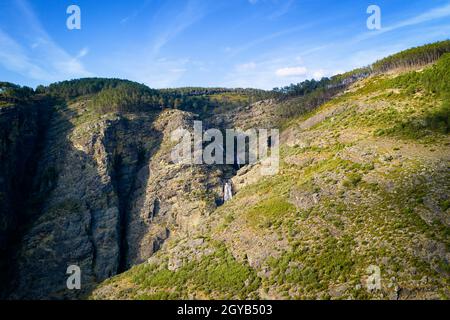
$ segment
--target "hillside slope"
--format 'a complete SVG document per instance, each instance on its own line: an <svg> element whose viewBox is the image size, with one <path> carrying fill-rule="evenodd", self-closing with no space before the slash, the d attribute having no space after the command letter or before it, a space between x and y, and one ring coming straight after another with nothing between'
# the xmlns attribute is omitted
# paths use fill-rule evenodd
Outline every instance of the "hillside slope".
<svg viewBox="0 0 450 320"><path fill-rule="evenodd" d="M450 225L450 161L449 113L450 55L445 55L434 65L417 70L382 73L358 81L344 92L319 108L289 122L281 137L281 166L279 175L264 177L259 175L258 165L241 169L233 179L235 197L213 212L195 232L185 236L172 236L157 253L144 263L101 284L90 297L94 299L225 299L231 298L294 299L348 299L437 299L449 297ZM381 288L368 291L370 271L380 268Z"/></svg>
<svg viewBox="0 0 450 320"><path fill-rule="evenodd" d="M17 299L229 299L292 299L319 298L436 299L449 297L449 192L450 144L449 131L450 53L450 40L412 49L380 61L372 66L318 81L312 80L271 91L250 89L188 88L157 90L127 80L94 78L66 81L33 89L0 82L0 274L0 298ZM252 165L194 165L173 163L170 156L174 146L171 135L175 129L192 130L194 120L202 120L204 129L281 128L280 172L273 176L261 176L260 163ZM82 270L81 290L67 290L68 265L78 265ZM368 290L370 270L380 271L381 289ZM224 186L233 186L233 198L225 203Z"/></svg>

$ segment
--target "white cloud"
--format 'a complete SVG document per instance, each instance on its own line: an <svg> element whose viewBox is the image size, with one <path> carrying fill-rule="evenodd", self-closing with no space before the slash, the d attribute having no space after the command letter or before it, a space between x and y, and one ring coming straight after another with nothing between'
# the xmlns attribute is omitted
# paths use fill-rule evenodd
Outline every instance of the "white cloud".
<svg viewBox="0 0 450 320"><path fill-rule="evenodd" d="M302 66L290 66L289 63L296 57L280 58L276 55L272 57L266 57L253 61L235 65L225 77L222 83L220 84L228 87L249 87L266 89L270 89L277 87L299 82L311 77L313 77L306 67Z"/></svg>
<svg viewBox="0 0 450 320"><path fill-rule="evenodd" d="M89 49L85 47L84 49L83 47L82 51L81 49L76 58L79 59L83 58L84 57L89 53Z"/></svg>
<svg viewBox="0 0 450 320"><path fill-rule="evenodd" d="M321 69L314 71L313 74L312 73L314 79L318 80L322 78L327 75L327 72L325 70Z"/></svg>
<svg viewBox="0 0 450 320"><path fill-rule="evenodd" d="M307 74L308 70L306 67L284 67L286 68L281 68L277 70L276 71L276 75L280 77L292 77L303 76Z"/></svg>

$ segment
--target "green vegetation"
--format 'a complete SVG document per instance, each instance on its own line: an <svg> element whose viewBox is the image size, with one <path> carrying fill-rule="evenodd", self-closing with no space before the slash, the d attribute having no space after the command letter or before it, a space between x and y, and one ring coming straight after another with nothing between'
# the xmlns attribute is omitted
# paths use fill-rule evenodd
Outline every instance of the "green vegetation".
<svg viewBox="0 0 450 320"><path fill-rule="evenodd" d="M342 74L334 76L330 78L325 77L318 81L313 79L281 88L274 88L273 91L278 94L278 98L281 102L277 111L282 127L288 120L304 115L330 100L343 91L351 84L358 80L368 77L371 72L370 68L361 68Z"/></svg>
<svg viewBox="0 0 450 320"><path fill-rule="evenodd" d="M183 87L185 88L165 89L160 89L159 91L164 94L174 95L189 96L211 96L212 100L216 98L222 99L222 97L230 98L231 100L235 100L235 97L245 97L244 99L248 100L249 96L253 101L257 101L270 98L274 96L274 92L259 89L245 88L236 88L232 89L228 88L218 88L190 87Z"/></svg>
<svg viewBox="0 0 450 320"><path fill-rule="evenodd" d="M203 292L204 295L213 298L238 298L242 299L249 296L257 297L256 291L260 285L260 280L256 275L255 271L244 263L241 263L231 256L227 250L223 245L217 244L214 254L202 257L199 261L195 260L186 264L176 271L170 271L164 266L158 266L154 264L148 264L135 267L130 271L133 283L142 290L150 292L139 297L145 299L169 298L174 299L187 298L188 292Z"/></svg>
<svg viewBox="0 0 450 320"><path fill-rule="evenodd" d="M282 101L288 98L299 97L296 99L289 99L280 105L277 111L282 119L286 120L306 113L314 109L328 101L346 88L351 84L358 80L366 78L372 74L384 72L398 68L408 68L420 66L435 62L445 54L450 52L450 40L447 40L403 51L397 54L388 57L379 61L368 67L360 68L329 78L323 78L318 81L313 79L281 88L274 88L273 90ZM436 86L438 83L443 84L443 79L448 79L448 73L443 70L437 75L423 79L431 90L440 90L445 89L449 92L448 87ZM410 75L402 79L409 89L408 92L416 89L415 83L408 80L415 80L416 76ZM445 77L439 79L439 75Z"/></svg>
<svg viewBox="0 0 450 320"><path fill-rule="evenodd" d="M361 174L357 173L349 173L347 176L346 180L344 180L343 184L348 187L349 186L356 186L360 181L361 183L362 178Z"/></svg>
<svg viewBox="0 0 450 320"><path fill-rule="evenodd" d="M341 86L331 87L321 86L316 88L311 91L299 96L282 101L277 109L277 112L282 121L286 121L290 119L294 118L300 115L305 114L321 105L330 100L338 93L342 91L343 87ZM324 83L328 83L327 79Z"/></svg>
<svg viewBox="0 0 450 320"><path fill-rule="evenodd" d="M186 232L179 216L169 218L181 221L174 231L169 223L170 237L148 263L136 266L128 271L101 284L98 292L115 298L140 299L195 299L322 298L344 299L348 298L383 299L397 297L396 284L414 297L435 298L438 290L442 297L447 297L449 284L447 255L450 247L450 229L447 225L449 205L448 143L450 104L450 57L448 41L406 51L378 62L371 67L358 69L329 79L311 80L269 92L249 89L189 88L154 90L137 83L115 79L86 79L63 82L34 90L5 83L0 83L0 106L33 100L38 96L73 102L72 107L55 107L62 117L67 108L78 114L66 116L78 130L81 126L74 120L97 119L99 115L110 114L104 119L114 118L116 113L151 112L155 114L166 107L195 112L201 120L228 111L241 106L266 98L273 98L279 118L289 127L282 138L280 172L274 176L257 176L258 163L236 177L236 193L233 199L216 208L222 197L204 187L192 187L186 197L211 210L193 222L201 225L197 230L189 224ZM47 209L50 217L55 218L82 210L84 205L68 197ZM366 289L367 268L371 265L380 266L384 284L381 291L369 293ZM58 169L48 165L41 173L42 185L50 188L58 182ZM154 148L162 155L172 147L155 141L151 148L147 145L139 154L142 160ZM437 62L419 71L376 74L391 69L421 66L431 62ZM202 243L180 254L191 239L202 236ZM176 184L182 185L187 178L178 167ZM185 199L174 193L170 199L175 207ZM119 157L111 159L117 170L121 161ZM174 173L168 165L163 174ZM85 132L93 134L89 125ZM133 113L123 117L134 118Z"/></svg>
<svg viewBox="0 0 450 320"><path fill-rule="evenodd" d="M122 112L126 113L130 112L147 111L158 108L162 108L165 103L164 99L161 100L160 96L156 90L152 90L143 85L132 83L123 83L113 88L104 89L101 91L90 100L90 107L99 113L104 114L112 112Z"/></svg>
<svg viewBox="0 0 450 320"><path fill-rule="evenodd" d="M278 93L284 95L284 97L288 96L303 96L308 94L320 88L325 88L330 84L331 80L328 78L323 78L319 81L314 80L316 79L306 80L297 84L292 84L288 86L281 88L275 88L272 90Z"/></svg>
<svg viewBox="0 0 450 320"><path fill-rule="evenodd" d="M405 89L408 94L412 94L417 90L424 88L428 94L433 94L443 101L441 104L425 110L418 116L413 116L402 121L393 127L387 130L387 133L395 134L399 133L416 138L426 134L426 130L447 134L450 132L450 54L446 54L432 67L421 73L415 72L411 72L388 81L390 86Z"/></svg>
<svg viewBox="0 0 450 320"><path fill-rule="evenodd" d="M408 139L439 139L439 135L445 135L449 133L450 100L449 96L450 88L450 54L446 54L439 59L435 65L420 72L414 71L408 72L392 78L379 76L366 80L366 84L354 92L347 93L334 102L331 106L337 103L348 103L344 111L319 124L319 128L358 128L363 127L372 129L375 136L391 136ZM360 98L362 103L379 107L362 109L354 105Z"/></svg>
<svg viewBox="0 0 450 320"><path fill-rule="evenodd" d="M336 75L331 78L333 83L353 82L360 79L368 77L371 73L372 72L371 67L365 67L361 68L358 68L348 72L346 72L342 74Z"/></svg>
<svg viewBox="0 0 450 320"><path fill-rule="evenodd" d="M327 289L331 283L345 282L349 280L348 276L355 273L355 262L351 255L351 247L355 242L349 237L338 240L329 236L320 245L313 247L303 244L300 242L295 244L290 252L286 252L281 258L277 259L272 258L268 260L268 264L272 269L272 275L269 279L269 284L293 284L299 288L303 294L306 294ZM306 267L298 268L299 264Z"/></svg>
<svg viewBox="0 0 450 320"><path fill-rule="evenodd" d="M275 198L272 198L265 200L254 207L246 214L248 220L249 225L261 227L269 227L276 221L282 218L291 214L296 211L294 206L283 199L279 197Z"/></svg>
<svg viewBox="0 0 450 320"><path fill-rule="evenodd" d="M412 48L390 56L374 63L372 66L373 72L385 72L393 69L400 68L407 68L425 65L434 62L440 58L444 54L450 52L450 40L447 40L418 47Z"/></svg>
<svg viewBox="0 0 450 320"><path fill-rule="evenodd" d="M441 210L445 212L446 211L450 208L450 200L444 200L440 202Z"/></svg>
<svg viewBox="0 0 450 320"><path fill-rule="evenodd" d="M47 87L39 86L35 92L67 101L85 97L89 99L89 108L98 114L103 114L117 112L141 112L161 110L166 108L183 110L206 114L227 108L233 108L251 103L266 98L272 97L275 93L267 91L254 89L196 88L163 89L159 90L151 89L142 84L126 80L116 79L87 78L61 82L53 84Z"/></svg>
<svg viewBox="0 0 450 320"><path fill-rule="evenodd" d="M28 87L21 87L10 83L4 82L0 82L0 108L2 107L11 106L16 104L23 105L28 105L32 103L34 98L34 90Z"/></svg>
<svg viewBox="0 0 450 320"><path fill-rule="evenodd" d="M112 89L124 84L132 85L135 83L127 80L116 79L94 78L82 78L84 79L79 79L67 81L64 81L52 84L46 87L42 86L38 86L36 90L37 93L46 94L59 97L68 100L76 98L80 96L90 95L98 93L103 90Z"/></svg>

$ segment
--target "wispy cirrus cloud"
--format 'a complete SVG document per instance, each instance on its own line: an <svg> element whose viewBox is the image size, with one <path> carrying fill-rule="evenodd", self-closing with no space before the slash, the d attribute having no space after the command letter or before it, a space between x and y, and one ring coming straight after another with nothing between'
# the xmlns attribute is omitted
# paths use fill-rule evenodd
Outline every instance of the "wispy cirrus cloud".
<svg viewBox="0 0 450 320"><path fill-rule="evenodd" d="M146 0L139 8L131 12L132 13L122 18L120 21L121 24L125 24L129 22L139 16L149 5L154 0Z"/></svg>
<svg viewBox="0 0 450 320"><path fill-rule="evenodd" d="M445 6L434 8L426 12L411 18L402 21L389 27L383 28L379 31L382 33L392 31L404 27L411 26L419 24L433 20L444 18L450 16L450 3Z"/></svg>
<svg viewBox="0 0 450 320"><path fill-rule="evenodd" d="M277 76L282 77L294 77L303 76L307 74L308 73L308 69L305 67L301 66L297 67L299 66L295 67L288 67L277 69L275 73L276 73Z"/></svg>
<svg viewBox="0 0 450 320"><path fill-rule="evenodd" d="M162 57L160 58L156 58L144 51L131 57L126 53L120 53L114 56L108 57L107 60L111 59L110 64L114 64L114 73L124 78L143 83L153 88L165 88L175 86L178 82L189 70L189 68L194 62L187 58L177 58L175 59Z"/></svg>
<svg viewBox="0 0 450 320"><path fill-rule="evenodd" d="M271 58L253 61L235 65L226 76L225 85L231 87L256 87L266 89L288 85L290 83L297 83L307 79L313 78L318 80L325 76L330 76L337 73L333 70L321 69L314 66L303 65L300 57L287 56L282 58Z"/></svg>
<svg viewBox="0 0 450 320"><path fill-rule="evenodd" d="M275 20L285 15L290 12L292 6L294 5L295 1L296 0L287 0L280 4L279 3L279 7L271 14L270 14L268 18L271 20Z"/></svg>
<svg viewBox="0 0 450 320"><path fill-rule="evenodd" d="M182 33L191 26L203 18L206 14L205 6L197 0L188 0L185 6L181 12L172 19L170 23L158 36L153 43L153 53L158 54L161 48L162 48L172 40Z"/></svg>
<svg viewBox="0 0 450 320"><path fill-rule="evenodd" d="M169 55L164 54L162 49L181 35L188 29L206 16L213 9L201 0L189 0L185 1L180 1L182 7L175 5L171 2L164 2L153 14L152 22L150 26L152 33L146 45L142 46L142 50L138 52L123 52L117 53L113 59L112 64L117 73L126 78L143 83L155 88L164 88L176 85L196 62L186 57L180 57L174 58Z"/></svg>
<svg viewBox="0 0 450 320"><path fill-rule="evenodd" d="M274 10L266 17L270 20L274 20L288 13L293 5L295 4L295 0L248 0L248 1L251 5L262 4L270 5L271 9L274 8Z"/></svg>
<svg viewBox="0 0 450 320"><path fill-rule="evenodd" d="M255 69L257 66L258 65L254 62L250 62L246 63L240 64L235 67L236 70L240 72L243 72Z"/></svg>
<svg viewBox="0 0 450 320"><path fill-rule="evenodd" d="M297 26L278 31L250 41L247 43L240 46L234 47L227 47L226 52L232 57L233 57L256 46L291 34L295 34L297 32L311 28L315 24L305 24L303 25Z"/></svg>
<svg viewBox="0 0 450 320"><path fill-rule="evenodd" d="M0 64L7 69L18 73L24 76L34 79L39 80L44 79L48 79L50 76L47 71L38 65L34 63L31 59L26 53L22 46L16 42L7 34L0 29Z"/></svg>
<svg viewBox="0 0 450 320"><path fill-rule="evenodd" d="M385 33L394 31L401 28L410 27L431 21L440 19L450 17L450 2L449 4L439 7L433 8L425 12L410 18L405 19L389 26L383 27L380 30L368 32L358 36L353 40L356 42L384 34Z"/></svg>
<svg viewBox="0 0 450 320"><path fill-rule="evenodd" d="M7 34L4 30L0 29L0 64L6 69L35 80L46 82L51 82L69 78L92 76L86 69L80 60L88 54L88 48L83 48L76 56L72 56L54 42L42 26L29 4L26 0L17 0L15 3L19 9L18 12L23 23L29 26L29 33L23 34L21 38L26 39L20 42ZM32 39L31 42L27 39Z"/></svg>

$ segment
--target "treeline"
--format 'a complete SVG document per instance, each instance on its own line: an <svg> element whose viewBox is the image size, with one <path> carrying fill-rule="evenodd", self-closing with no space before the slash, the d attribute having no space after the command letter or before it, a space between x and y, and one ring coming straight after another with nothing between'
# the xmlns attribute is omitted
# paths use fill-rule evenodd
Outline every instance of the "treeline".
<svg viewBox="0 0 450 320"><path fill-rule="evenodd" d="M314 79L304 81L300 83L294 84L280 88L274 88L273 91L277 93L282 97L302 96L312 92L320 88L324 88L330 84L331 80L325 77L318 81Z"/></svg>
<svg viewBox="0 0 450 320"><path fill-rule="evenodd" d="M435 131L446 134L450 133L450 52L441 57L433 67L428 69L423 72L410 72L392 79L388 83L388 87L400 88L404 89L407 94L413 94L418 91L425 90L434 94L443 102L440 105L434 106L426 110L425 114L421 115L423 121L407 121L401 124L402 131L408 130L415 134L422 134L424 129Z"/></svg>
<svg viewBox="0 0 450 320"><path fill-rule="evenodd" d="M112 87L106 87L90 99L89 103L89 107L103 114L111 112L127 112L144 111L154 109L160 107L160 101L158 93L154 90L152 90L145 86L135 83L124 82Z"/></svg>
<svg viewBox="0 0 450 320"><path fill-rule="evenodd" d="M194 96L182 94L174 90L173 92L151 89L144 85L130 82L131 83L123 83L113 88L108 88L101 91L90 99L90 107L101 113L116 112L134 112L166 109L168 108L186 110L204 111L209 104L209 100L205 97L201 96Z"/></svg>
<svg viewBox="0 0 450 320"><path fill-rule="evenodd" d="M9 89L13 89L20 88L20 86L7 82L0 82L0 93L4 91Z"/></svg>
<svg viewBox="0 0 450 320"><path fill-rule="evenodd" d="M211 112L216 108L225 106L230 107L250 103L274 96L274 92L255 89L242 89L212 88L190 87L170 89L151 89L145 85L126 80L116 79L89 78L59 82L45 87L40 85L35 91L41 94L46 94L68 100L83 96L92 96L89 103L91 107L100 113L117 112L132 112L156 110L170 108L201 113Z"/></svg>
<svg viewBox="0 0 450 320"><path fill-rule="evenodd" d="M137 83L126 80L111 78L113 79L99 78L81 78L83 79L69 80L55 83L48 86L38 86L36 89L36 93L47 94L63 98L67 100L86 95L94 94L98 93L103 90L116 88L120 85L124 84L128 84L132 85Z"/></svg>
<svg viewBox="0 0 450 320"><path fill-rule="evenodd" d="M331 81L330 86L334 87L345 86L350 84L358 80L368 77L372 72L372 71L371 67L361 67L363 68L358 68L351 71L336 75L330 78Z"/></svg>
<svg viewBox="0 0 450 320"><path fill-rule="evenodd" d="M251 96L266 96L270 94L270 92L265 90L249 88L230 88L212 87L208 88L202 87L183 87L181 88L175 88L159 89L163 93L185 95L191 96L214 95L228 93L241 94Z"/></svg>
<svg viewBox="0 0 450 320"><path fill-rule="evenodd" d="M276 97L279 95L276 92L259 89L247 88L229 88L213 87L209 88L199 87L183 87L185 88L164 89L160 89L161 92L171 96L184 97L186 96L191 97L198 97L202 99L193 100L194 105L192 106L194 110L205 108L205 101L212 108L227 106L230 107L246 104L250 104L259 101Z"/></svg>
<svg viewBox="0 0 450 320"><path fill-rule="evenodd" d="M281 105L278 111L282 119L293 117L310 110L326 102L347 87L356 81L367 77L375 73L380 73L399 68L407 68L420 66L435 62L445 54L450 52L450 40L439 42L409 49L380 60L370 66L356 69L348 72L319 80L312 79L280 88L275 88L272 90L276 95L280 101L284 101ZM443 92L442 87L436 88L436 86L443 86L448 89L445 85L446 81L441 81L437 78L430 78L428 81L430 89L432 87L437 91ZM447 71L441 70L442 71L432 73L443 79L448 79L447 74L442 74ZM416 87L410 83L411 88ZM287 101L292 98L296 98L291 101Z"/></svg>
<svg viewBox="0 0 450 320"><path fill-rule="evenodd" d="M442 56L438 63L424 73L422 80L427 90L439 96L442 100L441 106L433 112L429 113L426 120L431 129L438 130L443 133L448 134L450 133L450 52Z"/></svg>
<svg viewBox="0 0 450 320"><path fill-rule="evenodd" d="M336 75L330 78L323 78L320 80L307 80L300 83L294 84L280 88L274 88L273 92L277 93L282 97L304 96L320 88L325 88L344 87L358 80L369 76L374 73L386 72L393 69L414 67L424 65L435 62L444 54L450 52L450 40L447 40L409 49L390 56L378 61L371 65L366 67L356 69L342 74Z"/></svg>
<svg viewBox="0 0 450 320"><path fill-rule="evenodd" d="M27 87L23 87L13 84L6 82L0 82L0 107L16 103L19 103L23 104L32 101L35 91L31 88Z"/></svg>
<svg viewBox="0 0 450 320"><path fill-rule="evenodd" d="M423 78L423 82L426 88L430 91L437 94L442 98L450 99L450 53L443 55L437 64L433 66L430 70L424 73Z"/></svg>
<svg viewBox="0 0 450 320"><path fill-rule="evenodd" d="M307 91L302 95L290 99L286 99L280 103L279 107L277 111L279 117L282 121L287 120L305 113L310 111L332 99L337 94L342 91L342 86L330 86L328 81L324 81L323 85L319 86L313 91ZM328 85L324 84L328 83Z"/></svg>
<svg viewBox="0 0 450 320"><path fill-rule="evenodd" d="M304 81L298 84L294 84L281 88L274 88L273 92L277 93L278 100L282 103L278 109L278 114L281 119L288 119L299 115L309 111L325 103L334 97L340 92L354 82L360 79L367 77L370 73L369 68L360 68L346 73L334 76L330 78L325 77L318 81L314 79Z"/></svg>
<svg viewBox="0 0 450 320"><path fill-rule="evenodd" d="M312 79L269 91L256 89L238 88L233 89L216 87L211 88L193 87L170 89L151 89L145 85L130 81L118 79L90 78L59 82L46 86L38 86L35 91L30 88L17 86L9 83L0 82L0 104L5 105L14 101L32 99L34 94L50 96L68 100L83 96L90 96L90 105L101 113L114 112L114 111L123 112L144 111L156 109L172 108L199 113L209 113L224 107L233 108L239 105L250 104L260 100L275 98L281 101L296 98L297 103L285 103L280 111L286 117L298 114L299 110L310 109L325 102L354 82L373 73L385 72L391 69L423 65L436 61L444 54L450 51L450 41L448 40L403 51L381 60L368 67L357 69L343 74L317 80Z"/></svg>
<svg viewBox="0 0 450 320"><path fill-rule="evenodd" d="M435 94L441 98L448 97L450 94L450 53L449 53L442 56L435 65L423 72L410 72L394 78L389 81L389 85L393 87L405 89L408 94L413 94L418 90L424 89Z"/></svg>
<svg viewBox="0 0 450 320"><path fill-rule="evenodd" d="M283 121L298 116L314 109L330 100L352 83L369 75L366 68L362 68L340 75L334 76L330 78L325 77L318 81L314 79L304 81L300 83L291 85L281 88L274 88L273 91L278 94L278 99L280 105L277 111L279 118Z"/></svg>
<svg viewBox="0 0 450 320"><path fill-rule="evenodd" d="M450 52L450 39L445 41L443 41L412 48L390 56L374 63L371 67L373 72L378 73L400 68L409 68L429 64L434 62L440 58L444 54Z"/></svg>
<svg viewBox="0 0 450 320"><path fill-rule="evenodd" d="M367 77L372 73L370 67L365 67L363 68L359 68L342 74L336 75L330 78L324 77L320 80L313 79L304 81L296 84L291 84L287 86L280 88L274 88L273 90L277 95L277 97L281 98L303 96L307 95L319 89L326 89L341 88L346 86L360 79Z"/></svg>

